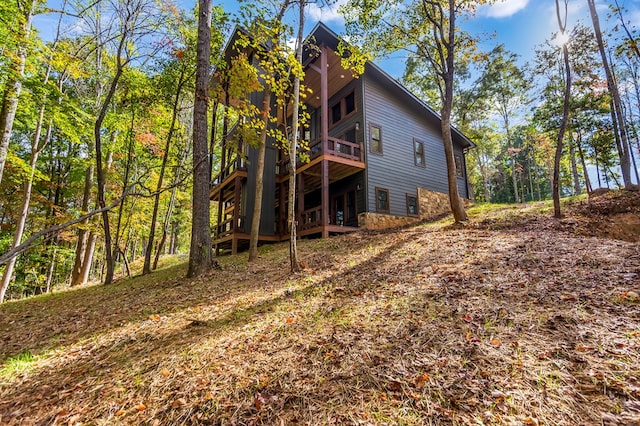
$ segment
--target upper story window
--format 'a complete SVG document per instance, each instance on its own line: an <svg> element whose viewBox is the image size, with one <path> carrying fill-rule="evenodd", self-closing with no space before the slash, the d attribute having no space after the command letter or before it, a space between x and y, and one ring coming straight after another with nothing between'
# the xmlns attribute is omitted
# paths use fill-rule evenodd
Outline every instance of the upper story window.
<svg viewBox="0 0 640 426"><path fill-rule="evenodd" d="M458 177L464 177L464 170L463 163L461 155L457 154L454 157L456 173L457 178Z"/></svg>
<svg viewBox="0 0 640 426"><path fill-rule="evenodd" d="M424 143L420 141L414 139L414 161L416 166L425 167L425 160Z"/></svg>
<svg viewBox="0 0 640 426"><path fill-rule="evenodd" d="M376 199L376 211L383 213L389 213L390 210L389 205L389 193L388 189L375 187Z"/></svg>
<svg viewBox="0 0 640 426"><path fill-rule="evenodd" d="M377 125L372 124L370 127L370 152L378 154L382 154L383 150L382 149L382 134L381 127Z"/></svg>
<svg viewBox="0 0 640 426"><path fill-rule="evenodd" d="M355 92L352 91L343 98L341 99L331 107L330 116L332 125L338 122L348 116L356 110L355 96Z"/></svg>

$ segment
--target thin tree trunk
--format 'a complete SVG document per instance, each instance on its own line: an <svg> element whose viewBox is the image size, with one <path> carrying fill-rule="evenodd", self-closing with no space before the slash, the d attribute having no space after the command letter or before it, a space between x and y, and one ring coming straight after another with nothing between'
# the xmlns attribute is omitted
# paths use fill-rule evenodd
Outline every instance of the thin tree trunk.
<svg viewBox="0 0 640 426"><path fill-rule="evenodd" d="M621 144L619 151L620 165L625 187L632 185L630 172L629 147L625 122L622 111L620 96L616 82L608 60L600 28L599 19L594 0L587 0L593 24L595 34L602 60L604 70L606 74L608 89L614 104L614 120L618 125Z"/></svg>
<svg viewBox="0 0 640 426"><path fill-rule="evenodd" d="M560 164L562 155L563 143L566 129L568 124L571 89L571 72L568 49L566 43L562 47L565 75L565 84L563 110L563 115L558 135L557 144L554 160L554 168L552 189L552 193L554 204L554 217L561 218L560 197L559 183L560 179ZM566 30L567 4L567 0L565 0L565 5L564 22L561 16L559 0L555 0L557 19L560 31L564 33Z"/></svg>
<svg viewBox="0 0 640 426"><path fill-rule="evenodd" d="M153 251L153 246L155 238L155 232L160 201L162 187L172 139L175 129L179 107L180 96L185 82L185 67L184 64L181 68L179 79L177 85L173 107L171 121L165 144L164 153L154 199L154 203L149 236L149 240L144 262L142 274L144 275L151 272L151 259ZM166 236L165 231L162 236ZM153 268L155 270L156 261Z"/></svg>
<svg viewBox="0 0 640 426"><path fill-rule="evenodd" d="M119 80L123 72L122 54L127 38L126 30L121 36L116 56L117 65L115 74L106 97L103 103L94 125L94 133L96 160L96 170L98 190L98 206L103 209L106 205L106 194L105 196L106 185L102 161L102 138L101 140L102 125L108 109L116 91ZM115 265L112 249L112 241L110 228L108 211L104 210L102 214L105 246L105 260L106 272L104 280L105 285L111 284L113 281Z"/></svg>
<svg viewBox="0 0 640 426"><path fill-rule="evenodd" d="M82 222L78 232L78 238L75 253L75 261L72 271L70 285L75 286L84 284L82 281L82 275L83 263L88 244L89 232L86 228L89 222L88 218L86 221ZM87 170L85 178L85 185L82 204L82 212L87 212L89 209L91 189L93 182L94 167L92 163Z"/></svg>
<svg viewBox="0 0 640 426"><path fill-rule="evenodd" d="M260 145L258 151L258 155L256 167L256 188L250 236L250 244L248 261L252 262L256 260L258 256L257 250L259 238L264 184L264 175L267 135L267 131L269 123L271 100L271 87L266 84L264 99L264 108L263 112L264 120L264 127L261 131Z"/></svg>
<svg viewBox="0 0 640 426"><path fill-rule="evenodd" d="M19 41L17 54L12 61L10 67L9 77L6 83L0 113L0 182L2 182L3 174L17 109L24 76L29 39L31 31L31 26L33 14L38 0L33 0L28 9L23 11L22 19L18 19L20 27L17 31L21 33L21 40Z"/></svg>
<svg viewBox="0 0 640 426"><path fill-rule="evenodd" d="M582 135L579 131L576 143L583 170L583 174L584 176L586 189L588 193L592 192L593 190L590 180L586 163L582 146Z"/></svg>
<svg viewBox="0 0 640 426"><path fill-rule="evenodd" d="M300 84L301 76L296 72L294 83L294 96L293 107L292 128L293 136L291 140L291 145L289 149L290 169L288 201L288 223L290 234L290 265L292 273L300 271L297 248L297 228L295 219L296 215L295 200L296 188L295 184L296 180L297 144L301 132L298 132L300 91ZM303 42L304 12L306 4L305 0L300 0L299 7L299 25L297 37L296 52L297 62L302 65Z"/></svg>
<svg viewBox="0 0 640 426"><path fill-rule="evenodd" d="M578 170L576 156L575 143L572 141L570 141L570 154L571 162L572 174L574 185L574 195L580 195L582 191L581 192L581 187Z"/></svg>
<svg viewBox="0 0 640 426"><path fill-rule="evenodd" d="M184 154L181 160L174 177L173 187L169 204L165 216L162 229L162 236L156 250L156 252L153 264L154 271L157 267L160 255L165 245L170 224L170 221L176 201L177 193L177 183L180 181L181 177L182 168L187 157L188 151L186 148Z"/></svg>
<svg viewBox="0 0 640 426"><path fill-rule="evenodd" d="M52 283L54 274L55 273L56 257L58 245L54 245L54 249L49 269L47 276L46 285L46 292L47 294L51 292Z"/></svg>

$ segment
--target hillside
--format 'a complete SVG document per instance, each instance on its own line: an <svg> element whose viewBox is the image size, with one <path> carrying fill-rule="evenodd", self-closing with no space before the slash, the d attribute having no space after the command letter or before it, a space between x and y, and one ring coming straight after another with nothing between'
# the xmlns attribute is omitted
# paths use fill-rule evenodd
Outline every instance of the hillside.
<svg viewBox="0 0 640 426"><path fill-rule="evenodd" d="M618 193L565 205L566 219L551 219L549 205L473 207L467 228L448 227L449 220L386 232L353 234L329 239L301 241L299 248L306 270L297 276L288 275L288 244L263 246L258 264L247 266L245 255L220 257L223 269L196 280L185 280L185 258L149 276L121 280L110 286L96 286L0 305L0 424L161 424L273 424L512 424L517 425L640 424L640 214L639 193Z"/></svg>

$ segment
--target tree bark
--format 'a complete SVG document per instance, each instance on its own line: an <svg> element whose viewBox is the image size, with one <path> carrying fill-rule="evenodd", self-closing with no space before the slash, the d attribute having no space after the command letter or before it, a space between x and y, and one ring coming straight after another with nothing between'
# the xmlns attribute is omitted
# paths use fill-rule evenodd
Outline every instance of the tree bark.
<svg viewBox="0 0 640 426"><path fill-rule="evenodd" d="M150 229L148 246L145 256L142 274L144 275L151 272L151 259L153 251L153 246L155 238L155 231L160 201L162 186L172 140L175 129L179 107L180 97L184 83L185 69L184 64L182 64L176 90L175 97L173 104L171 121L165 144L164 153L154 199L154 203ZM166 230L163 234L163 238L166 238ZM155 260L153 268L154 270L157 263Z"/></svg>
<svg viewBox="0 0 640 426"><path fill-rule="evenodd" d="M300 271L300 265L298 260L297 243L297 232L295 200L296 188L296 173L297 151L298 140L301 133L298 129L299 117L300 87L301 76L296 74L294 82L294 96L293 107L292 130L293 133L289 150L290 168L288 203L288 218L287 223L289 227L290 235L290 264L291 272L295 273ZM300 0L299 5L299 25L297 37L296 52L297 62L302 65L303 41L304 17L304 12L306 4L306 0Z"/></svg>
<svg viewBox="0 0 640 426"><path fill-rule="evenodd" d="M451 130L451 113L453 105L454 61L455 33L455 13L456 9L454 0L449 0L449 18L448 37L446 41L446 69L444 75L445 90L441 115L441 126L447 167L448 189L451 209L456 223L465 222L467 217L462 201L459 196Z"/></svg>
<svg viewBox="0 0 640 426"><path fill-rule="evenodd" d="M264 120L264 127L261 131L260 145L258 151L258 157L256 167L256 188L250 236L250 245L248 262L252 262L256 260L258 256L257 249L259 238L263 196L264 188L264 175L267 137L267 131L269 123L271 100L271 87L266 84L264 99L264 108L263 112Z"/></svg>
<svg viewBox="0 0 640 426"><path fill-rule="evenodd" d="M31 6L23 11L23 19L19 19L20 27L18 30L21 34L21 40L19 41L17 54L10 66L9 77L6 83L0 113L0 182L1 184L14 123L24 76L31 25L34 11L38 0L33 0L30 2L27 0L26 4Z"/></svg>
<svg viewBox="0 0 640 426"><path fill-rule="evenodd" d="M554 217L561 218L560 195L559 187L560 175L560 165L562 153L564 137L568 123L571 89L571 72L568 49L566 43L562 47L564 66L566 74L563 107L563 115L558 135L556 150L554 160L554 167L552 187L552 193L554 204ZM559 0L555 0L556 5L557 21L561 32L565 32L566 29L567 1L565 0L565 22L561 19Z"/></svg>
<svg viewBox="0 0 640 426"><path fill-rule="evenodd" d="M78 232L78 238L75 253L75 259L72 271L70 285L75 286L84 284L81 279L82 275L83 264L89 236L89 232L86 228L89 222L87 218L82 224ZM91 190L93 183L94 166L90 164L85 176L85 184L81 210L86 213L89 209Z"/></svg>
<svg viewBox="0 0 640 426"><path fill-rule="evenodd" d="M571 160L572 174L574 185L574 195L580 195L582 191L581 192L581 187L578 170L576 156L575 143L572 141L570 141L570 156Z"/></svg>
<svg viewBox="0 0 640 426"><path fill-rule="evenodd" d="M217 265L212 255L212 244L210 227L209 172L209 157L207 135L207 116L208 98L207 94L210 64L210 48L212 5L211 0L199 0L199 11L197 49L196 82L194 106L193 135L193 187L192 234L191 238L188 277L196 277L210 270L212 266Z"/></svg>
<svg viewBox="0 0 640 426"><path fill-rule="evenodd" d="M623 179L624 184L627 188L632 184L631 180L628 139L624 117L622 111L622 105L618 88L613 73L609 64L599 23L599 19L594 0L587 0L593 24L595 34L607 79L608 89L614 105L614 121L616 121L618 126L621 146L618 151Z"/></svg>

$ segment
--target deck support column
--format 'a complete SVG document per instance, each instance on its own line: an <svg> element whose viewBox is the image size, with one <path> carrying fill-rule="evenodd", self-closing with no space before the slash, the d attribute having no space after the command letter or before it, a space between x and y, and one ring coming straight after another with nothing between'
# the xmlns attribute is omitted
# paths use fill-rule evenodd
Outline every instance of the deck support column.
<svg viewBox="0 0 640 426"><path fill-rule="evenodd" d="M328 148L328 143L329 123L328 116L329 112L328 103L328 49L326 45L321 45L321 68L320 72L321 82L321 127L322 149L322 155L326 155ZM321 167L321 192L322 214L322 238L328 237L328 232L327 227L329 223L329 189L328 164L328 160L322 160Z"/></svg>
<svg viewBox="0 0 640 426"><path fill-rule="evenodd" d="M328 160L322 160L321 166L322 196L322 238L325 238L329 236L328 228L329 222L329 191Z"/></svg>

